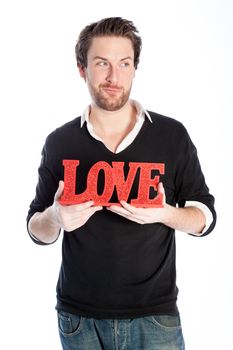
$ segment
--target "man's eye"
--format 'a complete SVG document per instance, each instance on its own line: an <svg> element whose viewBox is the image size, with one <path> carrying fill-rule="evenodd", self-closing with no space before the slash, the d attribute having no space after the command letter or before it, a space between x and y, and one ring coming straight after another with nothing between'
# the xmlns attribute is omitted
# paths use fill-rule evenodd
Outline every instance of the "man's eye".
<svg viewBox="0 0 233 350"><path fill-rule="evenodd" d="M119 65L122 67L128 67L129 65L129 63L127 62L123 62Z"/></svg>
<svg viewBox="0 0 233 350"><path fill-rule="evenodd" d="M99 66L104 67L108 65L106 61L101 61L96 64Z"/></svg>

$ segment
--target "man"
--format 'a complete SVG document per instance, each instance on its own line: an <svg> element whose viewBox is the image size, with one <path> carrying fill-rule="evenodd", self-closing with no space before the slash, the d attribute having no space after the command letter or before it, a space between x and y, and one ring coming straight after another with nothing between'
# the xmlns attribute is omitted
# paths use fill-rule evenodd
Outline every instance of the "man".
<svg viewBox="0 0 233 350"><path fill-rule="evenodd" d="M145 110L138 102L129 99L132 84L139 60L141 45L141 40L133 23L118 17L104 19L86 26L80 34L76 47L77 64L81 77L85 80L91 96L91 104L81 116L57 129L48 136L43 150L35 199L32 201L28 215L28 229L32 239L39 244L51 244L58 238L60 230L64 230L61 267L57 288L57 306L60 337L63 349L129 349L155 349L164 350L185 349L176 301L177 297L175 258L175 229L197 236L207 235L213 230L216 220L213 196L209 194L198 160L196 149L183 125L177 121ZM70 196L78 201L65 206L67 189L72 187L75 180L75 192Z"/></svg>

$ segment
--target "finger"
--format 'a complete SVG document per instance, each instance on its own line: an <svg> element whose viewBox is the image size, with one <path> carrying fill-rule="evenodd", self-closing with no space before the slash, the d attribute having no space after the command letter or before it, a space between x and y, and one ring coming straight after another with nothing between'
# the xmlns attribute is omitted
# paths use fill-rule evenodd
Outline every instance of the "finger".
<svg viewBox="0 0 233 350"><path fill-rule="evenodd" d="M76 204L72 205L72 206L77 212L84 211L87 209L91 209L94 213L95 212L99 210L101 210L104 208L100 205L94 205L94 202L93 201L89 201L87 202L82 203L78 204Z"/></svg>
<svg viewBox="0 0 233 350"><path fill-rule="evenodd" d="M146 215L141 215L145 213L144 212L141 214L139 213L133 213L129 211L125 208L117 206L112 206L107 209L117 214L121 215L130 219L142 221L144 222L146 218Z"/></svg>
<svg viewBox="0 0 233 350"><path fill-rule="evenodd" d="M94 203L93 201L89 201L85 202L77 204L70 205L70 207L72 207L77 211L83 211L87 209L92 207Z"/></svg>
<svg viewBox="0 0 233 350"><path fill-rule="evenodd" d="M76 215L76 214L79 215L82 213L84 213L90 209L94 211L99 210L103 209L102 208L101 206L93 206L93 201L88 201L86 202L77 204L67 205L62 205L62 207L66 209L64 210L68 213Z"/></svg>
<svg viewBox="0 0 233 350"><path fill-rule="evenodd" d="M126 209L124 207L116 206L113 205L113 206L106 207L107 210L114 212L118 214L121 214L128 215L132 213L130 212Z"/></svg>
<svg viewBox="0 0 233 350"><path fill-rule="evenodd" d="M92 207L88 209L87 208L88 212L85 212L86 217L87 215L87 219L88 219L98 211L100 211L104 208L100 206L94 206L96 207Z"/></svg>
<svg viewBox="0 0 233 350"><path fill-rule="evenodd" d="M59 185L54 197L54 200L57 201L59 200L63 192L64 188L64 181L60 180L59 183Z"/></svg>
<svg viewBox="0 0 233 350"><path fill-rule="evenodd" d="M135 216L131 213L127 211L122 208L121 209L120 211L118 207L113 208L109 207L107 209L110 211L127 219L135 222L140 224L144 224L145 222L145 218L137 216Z"/></svg>
<svg viewBox="0 0 233 350"><path fill-rule="evenodd" d="M139 215L144 213L144 208L141 208L135 207L131 205L125 201L121 200L123 201L120 201L121 204L123 208L124 208L131 213L136 215L139 214Z"/></svg>
<svg viewBox="0 0 233 350"><path fill-rule="evenodd" d="M128 203L124 201L120 201L121 204L123 208L125 208L127 211L136 216L140 216L144 217L145 215L145 217L150 216L150 211L149 209L151 208L137 207L133 206Z"/></svg>
<svg viewBox="0 0 233 350"><path fill-rule="evenodd" d="M102 210L102 208L100 207L92 207L94 206L87 208L82 211L81 211L74 213L73 212L72 219L74 221L85 220L85 221L90 217L96 212L100 210Z"/></svg>
<svg viewBox="0 0 233 350"><path fill-rule="evenodd" d="M94 206L93 209L94 212L99 211L103 209L103 206Z"/></svg>
<svg viewBox="0 0 233 350"><path fill-rule="evenodd" d="M158 194L162 194L163 198L163 206L165 203L165 197L166 199L165 194L165 190L162 182L161 181L158 185Z"/></svg>
<svg viewBox="0 0 233 350"><path fill-rule="evenodd" d="M161 182L159 182L158 187L158 193L164 194L165 193L163 183Z"/></svg>
<svg viewBox="0 0 233 350"><path fill-rule="evenodd" d="M92 207L86 209L80 214L81 216L82 217L79 217L79 221L80 219L84 222L87 222L91 216L92 217L97 211L99 211L103 209L103 207L97 206L92 206Z"/></svg>

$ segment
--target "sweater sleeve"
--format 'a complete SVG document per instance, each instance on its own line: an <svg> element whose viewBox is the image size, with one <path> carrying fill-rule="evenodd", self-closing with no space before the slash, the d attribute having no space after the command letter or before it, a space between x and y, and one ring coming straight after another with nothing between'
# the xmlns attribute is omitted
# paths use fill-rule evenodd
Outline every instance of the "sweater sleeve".
<svg viewBox="0 0 233 350"><path fill-rule="evenodd" d="M198 157L197 150L190 138L185 128L184 128L182 137L180 138L178 146L178 150L179 154L178 159L176 175L175 179L176 183L176 201L179 207L186 207L186 202L190 202L194 201L202 203L209 209L212 214L213 218L212 222L209 226L209 228L200 236L204 236L208 234L214 229L216 222L216 213L214 207L214 197L210 194L209 189L206 184L205 180Z"/></svg>
<svg viewBox="0 0 233 350"><path fill-rule="evenodd" d="M53 151L53 143L52 139L49 134L42 151L42 155L40 165L38 169L38 182L36 188L36 192L35 197L31 203L26 220L27 222L27 230L28 228L28 224L32 216L37 212L43 212L45 209L53 204L54 196L58 187L59 180L58 173L55 168L53 164L54 164L54 159L52 149ZM28 230L29 235L34 242L38 244L45 245L45 244L32 235Z"/></svg>

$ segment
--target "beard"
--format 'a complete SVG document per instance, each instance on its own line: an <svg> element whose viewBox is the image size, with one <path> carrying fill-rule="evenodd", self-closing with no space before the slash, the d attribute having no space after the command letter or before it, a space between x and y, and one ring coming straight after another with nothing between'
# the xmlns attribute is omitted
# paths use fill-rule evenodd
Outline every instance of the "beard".
<svg viewBox="0 0 233 350"><path fill-rule="evenodd" d="M89 91L93 100L99 108L101 108L108 111L116 111L122 108L126 103L129 100L129 96L131 91L131 86L129 90L126 90L122 87L117 86L112 84L100 84L97 89L91 84L88 81L88 85ZM103 90L105 89L109 89L107 88L117 90L113 92L115 93L108 93Z"/></svg>

